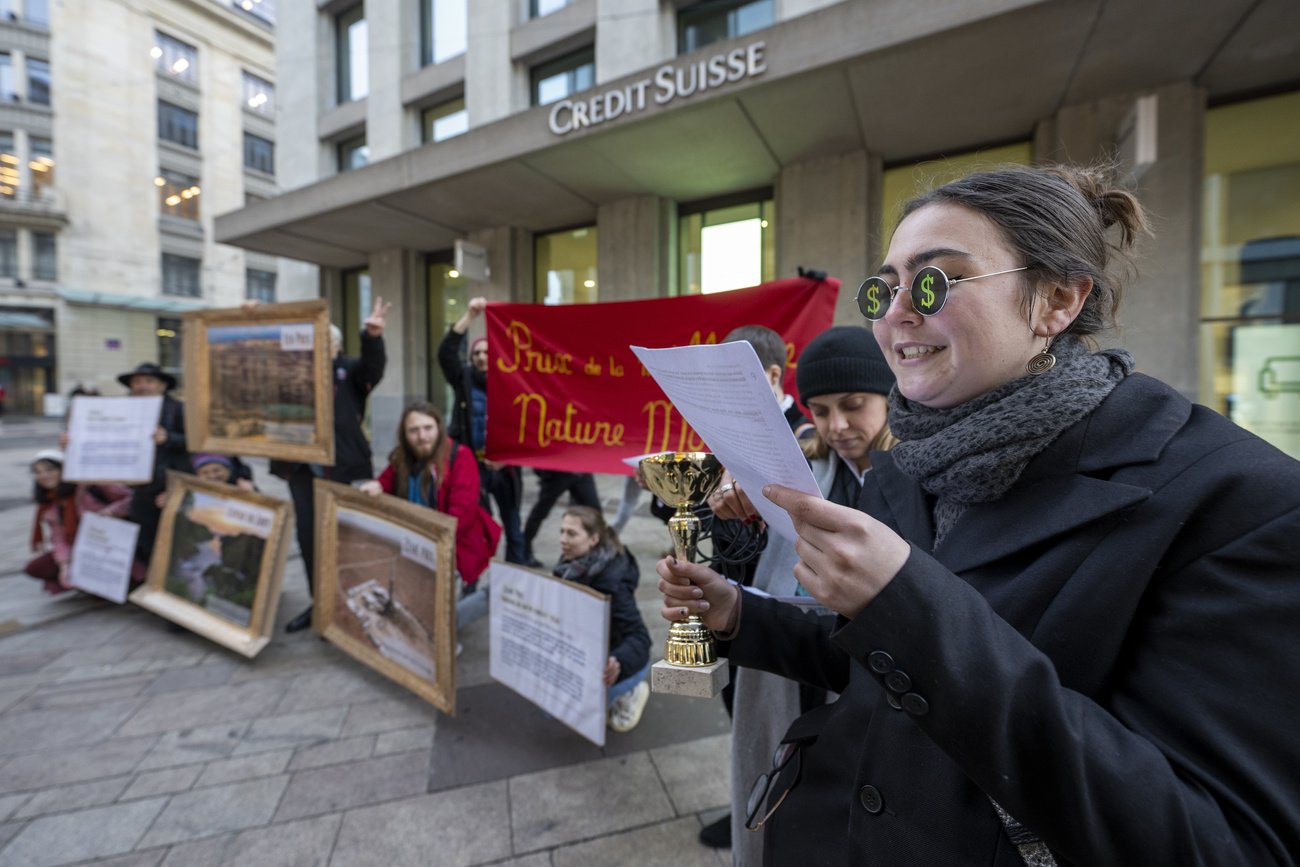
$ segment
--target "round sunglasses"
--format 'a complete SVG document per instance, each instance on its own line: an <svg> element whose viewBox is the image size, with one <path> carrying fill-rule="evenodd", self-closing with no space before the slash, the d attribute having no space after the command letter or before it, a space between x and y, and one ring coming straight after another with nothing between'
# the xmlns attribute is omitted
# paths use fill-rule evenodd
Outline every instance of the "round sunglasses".
<svg viewBox="0 0 1300 867"><path fill-rule="evenodd" d="M1028 266L964 278L951 279L938 267L928 266L921 269L915 274L910 287L891 286L881 277L871 277L861 284L855 299L863 316L872 321L878 321L884 318L897 292L904 288L908 289L913 309L924 316L934 316L945 306L951 287L955 284L988 277L1028 270Z"/></svg>

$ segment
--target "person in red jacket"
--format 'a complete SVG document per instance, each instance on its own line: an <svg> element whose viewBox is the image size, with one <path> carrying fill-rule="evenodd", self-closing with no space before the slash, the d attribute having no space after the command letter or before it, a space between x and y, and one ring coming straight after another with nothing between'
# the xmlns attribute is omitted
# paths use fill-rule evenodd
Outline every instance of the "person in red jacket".
<svg viewBox="0 0 1300 867"><path fill-rule="evenodd" d="M384 492L457 518L456 549L456 566L462 582L462 600L458 607L458 626L487 612L486 604L474 604L486 599L486 594L478 594L478 580L486 569L500 539L501 528L481 511L479 498L480 484L477 462L471 449L448 438L442 415L432 404L422 400L413 402L404 411L399 423L398 444L389 455L389 465L377 479L363 483L359 488L374 497ZM466 611L475 612L473 617L467 616Z"/></svg>
<svg viewBox="0 0 1300 867"><path fill-rule="evenodd" d="M62 481L63 452L55 449L43 449L34 456L31 466L37 510L31 538L33 552L39 554L24 567L28 575L43 582L44 591L54 596L72 589L69 574L72 549L80 519L86 512L95 512L112 517L122 518L126 515L132 490L124 485L108 484L75 484Z"/></svg>

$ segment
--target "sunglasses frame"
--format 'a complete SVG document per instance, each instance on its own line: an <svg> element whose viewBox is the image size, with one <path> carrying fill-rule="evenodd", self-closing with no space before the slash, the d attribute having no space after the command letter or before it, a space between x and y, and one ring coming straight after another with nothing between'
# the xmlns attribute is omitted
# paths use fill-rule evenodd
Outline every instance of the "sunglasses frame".
<svg viewBox="0 0 1300 867"><path fill-rule="evenodd" d="M779 744L773 758L773 769L760 775L751 788L749 801L754 801L754 794L761 784L763 791L758 800L758 806L751 811L747 810L745 826L751 832L759 831L781 805L789 794L801 779L804 741L796 741ZM752 824L755 817L769 796L772 783L779 775L797 756L799 763L793 780L777 801L756 824ZM788 749L788 753L783 760L781 754Z"/></svg>
<svg viewBox="0 0 1300 867"><path fill-rule="evenodd" d="M918 283L927 272L937 274L944 282L945 286L942 299L937 308L927 313L913 303L911 308L923 316L933 316L939 313L946 305L951 287L956 284L989 277L1029 270L1030 265L976 276L952 279L938 266L927 266L918 270L909 286L891 286L880 276L869 277L859 287L855 299L861 314L871 322L883 320L899 291L906 289L911 299ZM884 304L883 311L879 316L873 317L866 310L863 293L870 285L876 285L889 291L889 300Z"/></svg>

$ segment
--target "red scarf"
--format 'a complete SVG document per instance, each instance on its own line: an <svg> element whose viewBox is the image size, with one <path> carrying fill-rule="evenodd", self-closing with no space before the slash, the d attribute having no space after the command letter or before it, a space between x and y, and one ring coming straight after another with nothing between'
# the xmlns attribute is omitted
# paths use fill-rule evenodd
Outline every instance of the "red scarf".
<svg viewBox="0 0 1300 867"><path fill-rule="evenodd" d="M76 507L76 492L71 495L60 497L52 494L50 499L39 504L32 532L32 551L39 551L42 546L44 539L41 529L41 516L48 509L57 510L62 523L65 539L70 546L75 539L79 520L79 513Z"/></svg>

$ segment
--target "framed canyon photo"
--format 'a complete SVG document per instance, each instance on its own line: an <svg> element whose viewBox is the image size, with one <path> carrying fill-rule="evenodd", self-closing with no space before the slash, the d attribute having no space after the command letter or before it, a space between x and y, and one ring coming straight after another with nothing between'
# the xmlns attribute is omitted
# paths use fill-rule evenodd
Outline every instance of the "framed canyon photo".
<svg viewBox="0 0 1300 867"><path fill-rule="evenodd" d="M352 657L420 696L448 715L455 714L455 591L457 583L454 556L456 519L388 495L371 496L349 486L316 479L314 485L316 523L316 566L313 629Z"/></svg>
<svg viewBox="0 0 1300 867"><path fill-rule="evenodd" d="M271 641L294 519L289 502L170 470L162 516L145 583L129 595L132 602L250 659Z"/></svg>
<svg viewBox="0 0 1300 867"><path fill-rule="evenodd" d="M308 301L186 312L184 322L184 369L187 448L193 453L210 452L333 465L334 461L333 407L328 306L323 298Z"/></svg>

